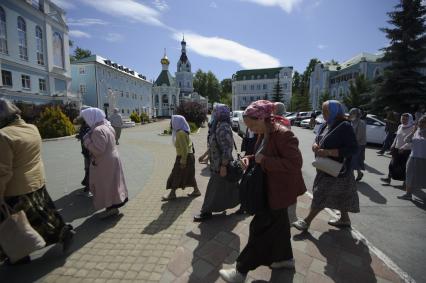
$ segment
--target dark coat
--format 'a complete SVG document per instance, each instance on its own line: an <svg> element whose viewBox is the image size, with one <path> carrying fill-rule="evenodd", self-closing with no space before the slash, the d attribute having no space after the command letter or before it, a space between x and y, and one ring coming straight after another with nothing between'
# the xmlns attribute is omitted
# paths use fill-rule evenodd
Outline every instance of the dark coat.
<svg viewBox="0 0 426 283"><path fill-rule="evenodd" d="M293 133L287 128L279 125L270 135L264 154L265 155L261 163L261 166L266 176L268 201L271 209L281 209L286 208L295 203L298 197L306 192L306 188L302 174L302 167L303 161L301 153L298 147L299 142Z"/></svg>

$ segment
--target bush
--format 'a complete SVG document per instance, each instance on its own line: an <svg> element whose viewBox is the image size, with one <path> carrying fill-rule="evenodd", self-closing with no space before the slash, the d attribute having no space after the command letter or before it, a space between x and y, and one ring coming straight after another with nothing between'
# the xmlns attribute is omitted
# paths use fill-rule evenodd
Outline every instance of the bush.
<svg viewBox="0 0 426 283"><path fill-rule="evenodd" d="M184 116L188 122L194 122L197 127L201 127L201 126L207 119L207 109L200 104L196 102L184 102L175 110L177 110L177 114L180 115Z"/></svg>
<svg viewBox="0 0 426 283"><path fill-rule="evenodd" d="M41 116L41 113L44 112L46 108L59 107L64 114L72 121L79 115L79 110L74 103L60 104L51 104L53 103L47 104L37 105L20 101L19 101L14 104L22 111L21 117L28 123L37 124L37 123Z"/></svg>
<svg viewBox="0 0 426 283"><path fill-rule="evenodd" d="M147 122L151 122L150 121L148 114L147 114L144 112L142 112L140 116L140 118L143 123Z"/></svg>
<svg viewBox="0 0 426 283"><path fill-rule="evenodd" d="M137 123L141 123L141 119L139 115L135 112L132 112L130 116L130 118L133 122Z"/></svg>
<svg viewBox="0 0 426 283"><path fill-rule="evenodd" d="M197 127L197 125L193 122L189 122L188 125L189 123L191 133L193 133L197 131L198 131L199 127Z"/></svg>
<svg viewBox="0 0 426 283"><path fill-rule="evenodd" d="M53 107L49 107L45 108L43 112L41 112L39 121L36 124L41 134L42 138L54 138L72 135L75 133L75 129L69 118L61 111L60 107L57 106Z"/></svg>

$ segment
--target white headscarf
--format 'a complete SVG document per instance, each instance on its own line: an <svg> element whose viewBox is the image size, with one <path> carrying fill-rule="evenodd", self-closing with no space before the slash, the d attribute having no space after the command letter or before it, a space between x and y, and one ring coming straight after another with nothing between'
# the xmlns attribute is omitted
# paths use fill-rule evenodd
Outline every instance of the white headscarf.
<svg viewBox="0 0 426 283"><path fill-rule="evenodd" d="M105 118L106 117L104 111L103 111L100 109L92 107L91 107L81 111L80 116L83 117L87 124L92 128L98 123L106 121Z"/></svg>
<svg viewBox="0 0 426 283"><path fill-rule="evenodd" d="M172 136L173 144L175 144L176 140L176 135L177 131L182 130L188 133L189 134L190 133L190 129L189 125L184 117L180 115L172 115L171 121L172 131Z"/></svg>
<svg viewBox="0 0 426 283"><path fill-rule="evenodd" d="M408 128L413 126L414 124L414 122L413 115L409 113L404 113L403 115L402 113L400 120L402 128ZM406 125L403 124L402 120L402 116L408 116L408 121Z"/></svg>

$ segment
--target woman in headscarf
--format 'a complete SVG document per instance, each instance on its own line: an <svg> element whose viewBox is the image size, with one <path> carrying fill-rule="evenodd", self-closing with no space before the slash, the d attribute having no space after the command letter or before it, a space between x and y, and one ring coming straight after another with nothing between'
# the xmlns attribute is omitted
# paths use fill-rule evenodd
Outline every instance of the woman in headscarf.
<svg viewBox="0 0 426 283"><path fill-rule="evenodd" d="M418 119L417 124L413 131L410 135L406 137L406 142L411 143L411 153L407 162L406 175L406 182L405 187L406 193L398 198L406 200L412 200L412 191L415 189L419 189L426 188L426 122L426 115L423 115Z"/></svg>
<svg viewBox="0 0 426 283"><path fill-rule="evenodd" d="M313 197L309 214L306 218L297 220L292 225L299 230L304 231L308 229L311 223L318 213L325 208L335 209L340 211L341 215L340 219L331 219L327 224L338 227L347 227L351 225L348 212L355 213L359 213L359 200L353 170L351 170L351 161L352 157L357 151L357 140L351 124L345 120L344 111L342 105L337 100L328 100L322 104L323 115L326 122L319 130L319 132L312 147L315 156L326 157L343 164L341 171L337 177L332 176L322 171L318 170L313 185Z"/></svg>
<svg viewBox="0 0 426 283"><path fill-rule="evenodd" d="M196 197L201 195L200 191L199 191L195 177L195 162L193 144L189 137L190 131L189 125L184 117L180 115L172 115L171 121L172 135L173 143L176 149L176 157L173 169L167 181L166 189L171 191L168 195L161 198L165 201L176 199L176 189L180 188L184 189L187 187L193 187L193 192L187 195Z"/></svg>
<svg viewBox="0 0 426 283"><path fill-rule="evenodd" d="M110 124L105 118L104 112L97 108L90 108L83 110L80 114L91 128L90 132L83 138L84 145L89 151L91 155L91 159L89 181L90 190L93 195L94 209L99 210L105 208L105 211L100 215L102 218L119 214L118 209L128 201L128 193L123 171L122 165L117 148L115 140L115 134L114 130Z"/></svg>
<svg viewBox="0 0 426 283"><path fill-rule="evenodd" d="M227 164L233 160L232 152L234 143L230 117L230 110L228 106L224 105L217 105L214 114L214 123L212 124L209 139L209 155L211 176L208 183L206 193L200 214L194 216L194 220L199 222L211 218L213 212L221 212L234 207L240 203L239 196L239 191L236 183L229 182L225 177L227 174Z"/></svg>
<svg viewBox="0 0 426 283"><path fill-rule="evenodd" d="M255 155L243 158L243 164L247 167L251 161L260 164L266 179L264 186L268 202L268 208L264 211L255 214L250 224L250 231L248 243L237 258L236 268L219 270L221 277L227 282L244 282L248 272L262 265L269 266L273 268L294 268L295 264L292 251L291 242L290 225L287 212L287 208L296 202L298 196L303 194L306 190L302 174L302 156L298 146L299 142L295 135L273 115L274 103L264 100L259 100L249 105L243 114L245 123L251 130L259 135Z"/></svg>
<svg viewBox="0 0 426 283"><path fill-rule="evenodd" d="M66 224L56 208L46 188L46 181L44 167L41 155L42 140L39 132L36 126L26 123L20 116L21 111L16 106L6 99L0 98L0 204L4 201L10 208L13 212L24 211L31 225L43 238L47 245L58 243L63 244L63 250L67 251L70 246L74 232L72 226ZM28 262L31 258L28 256L20 260L19 263ZM3 221L5 216L0 214L0 223Z"/></svg>
<svg viewBox="0 0 426 283"><path fill-rule="evenodd" d="M389 165L389 170L387 178L381 178L382 181L387 184L390 184L391 179L397 180L405 182L406 164L411 151L411 143L406 141L406 137L411 134L415 126L413 116L409 113L405 113L401 115L400 121L401 123L398 127L395 138L391 146L391 150L392 158Z"/></svg>
<svg viewBox="0 0 426 283"><path fill-rule="evenodd" d="M358 145L358 150L356 154L352 158L352 170L356 170L357 174L356 181L360 181L364 175L361 170L365 170L364 162L365 158L366 136L366 123L361 119L362 115L361 109L356 108L352 108L349 113L352 126L354 130Z"/></svg>
<svg viewBox="0 0 426 283"><path fill-rule="evenodd" d="M276 102L274 103L274 107L273 114L278 117L274 117L283 125L291 129L291 122L284 116L286 112L286 108L284 103L280 102Z"/></svg>

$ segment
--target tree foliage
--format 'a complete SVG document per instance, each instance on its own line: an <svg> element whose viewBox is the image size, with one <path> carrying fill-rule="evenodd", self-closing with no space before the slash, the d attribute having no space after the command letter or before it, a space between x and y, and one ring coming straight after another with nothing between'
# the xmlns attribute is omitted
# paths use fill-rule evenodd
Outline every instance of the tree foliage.
<svg viewBox="0 0 426 283"><path fill-rule="evenodd" d="M308 111L312 109L312 106L310 102L309 94L310 78L311 74L314 70L316 64L320 63L319 59L314 58L310 60L308 65L301 76L298 72L295 72L293 76L292 87L292 96L290 106L291 111Z"/></svg>
<svg viewBox="0 0 426 283"><path fill-rule="evenodd" d="M77 46L73 53L74 54L70 56L70 61L72 62L88 57L92 55L91 51L87 49L83 49Z"/></svg>
<svg viewBox="0 0 426 283"><path fill-rule="evenodd" d="M426 9L421 0L402 0L396 5L394 11L388 13L389 18L388 23L394 27L381 28L390 42L389 46L382 49L384 52L383 62L388 62L389 66L385 68L383 80L378 86L377 90L373 99L370 104L373 110L379 111L385 106L389 106L396 111L403 112L409 110L410 105L424 102L426 98L426 77L418 71L422 68L426 68L426 28L425 23Z"/></svg>
<svg viewBox="0 0 426 283"><path fill-rule="evenodd" d="M202 96L207 97L210 103L219 102L220 100L221 87L219 81L215 75L210 71L206 73L199 69L195 74L193 82L194 90L195 91Z"/></svg>
<svg viewBox="0 0 426 283"><path fill-rule="evenodd" d="M274 86L272 96L272 100L275 102L283 102L283 98L284 96L282 92L283 88L280 83L279 76L276 83Z"/></svg>
<svg viewBox="0 0 426 283"><path fill-rule="evenodd" d="M331 99L331 96L329 92L327 91L326 91L322 93L319 99L319 104L318 102L319 107L322 107L322 104L326 101Z"/></svg>
<svg viewBox="0 0 426 283"><path fill-rule="evenodd" d="M39 121L36 124L41 134L42 138L54 138L72 135L75 133L75 129L69 118L64 114L58 106L49 107L45 108L43 112L41 113Z"/></svg>
<svg viewBox="0 0 426 283"><path fill-rule="evenodd" d="M189 122L191 122L195 123L199 128L207 119L207 110L204 106L199 103L195 102L185 102L180 104L178 108L176 110L178 115L181 115L185 117L185 119Z"/></svg>
<svg viewBox="0 0 426 283"><path fill-rule="evenodd" d="M348 109L355 108L360 108L365 109L370 101L371 99L372 83L366 79L365 79L364 75L360 75L356 77L354 84L351 80L349 89L350 89L349 95L348 95L343 98L343 102Z"/></svg>

